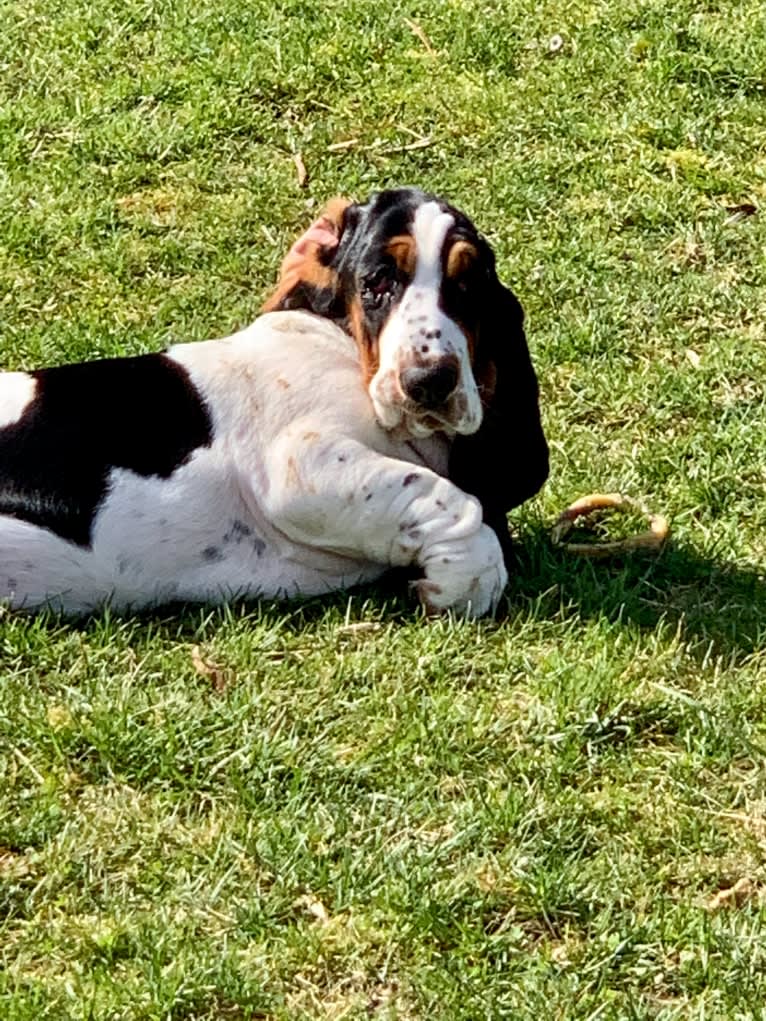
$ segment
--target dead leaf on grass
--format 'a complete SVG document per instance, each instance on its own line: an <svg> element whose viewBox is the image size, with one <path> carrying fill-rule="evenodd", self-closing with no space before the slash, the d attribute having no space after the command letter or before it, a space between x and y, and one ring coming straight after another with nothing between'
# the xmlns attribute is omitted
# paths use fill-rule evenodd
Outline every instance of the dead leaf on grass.
<svg viewBox="0 0 766 1021"><path fill-rule="evenodd" d="M434 57L438 56L438 52L434 48L430 40L421 26L416 22L408 18L404 18L404 22L413 34L423 45L429 57Z"/></svg>
<svg viewBox="0 0 766 1021"><path fill-rule="evenodd" d="M694 368L699 368L701 363L700 357L698 353L692 349L687 349L685 353L687 358L687 359Z"/></svg>
<svg viewBox="0 0 766 1021"><path fill-rule="evenodd" d="M122 196L116 200L116 205L121 214L127 217L147 220L155 226L162 227L172 226L176 221L178 215L184 206L188 205L189 196L178 191L162 188L155 188L135 192Z"/></svg>
<svg viewBox="0 0 766 1021"><path fill-rule="evenodd" d="M330 918L328 911L321 901L314 897L310 894L306 894L296 899L293 904L294 909L301 910L312 916L319 924L324 926L329 924Z"/></svg>
<svg viewBox="0 0 766 1021"><path fill-rule="evenodd" d="M359 138L351 138L328 145L327 150L329 152L336 152L345 150L353 147L359 144Z"/></svg>
<svg viewBox="0 0 766 1021"><path fill-rule="evenodd" d="M0 875L7 878L18 879L28 875L31 871L29 863L24 855L20 852L4 847L0 847Z"/></svg>
<svg viewBox="0 0 766 1021"><path fill-rule="evenodd" d="M231 682L232 678L228 670L205 657L197 644L191 647L191 661L196 672L201 676L209 679L213 690L220 693L226 689Z"/></svg>
<svg viewBox="0 0 766 1021"><path fill-rule="evenodd" d="M343 625L338 628L338 635L348 635L352 636L360 634L379 631L383 628L381 622L365 621L361 622L355 622Z"/></svg>
<svg viewBox="0 0 766 1021"><path fill-rule="evenodd" d="M552 946L550 953L551 960L560 968L569 968L572 964L572 960L570 954L571 948L564 942Z"/></svg>
<svg viewBox="0 0 766 1021"><path fill-rule="evenodd" d="M293 156L293 161L296 166L298 186L303 189L306 185L308 180L308 173L302 157L300 153L295 153Z"/></svg>
<svg viewBox="0 0 766 1021"><path fill-rule="evenodd" d="M706 903L707 910L712 912L726 908L739 907L756 896L758 892L757 884L748 877L742 877L731 887L721 890Z"/></svg>

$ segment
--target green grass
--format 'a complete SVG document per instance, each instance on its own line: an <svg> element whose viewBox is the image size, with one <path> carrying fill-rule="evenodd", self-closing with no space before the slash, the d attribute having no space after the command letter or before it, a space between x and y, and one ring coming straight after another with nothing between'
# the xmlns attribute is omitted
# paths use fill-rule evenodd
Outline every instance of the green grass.
<svg viewBox="0 0 766 1021"><path fill-rule="evenodd" d="M498 622L426 621L395 587L303 604L169 612L136 620L102 616L77 625L6 615L0 621L0 1013L4 1021L219 1021L325 1019L766 1019L766 415L763 383L766 378L766 32L758 4L720 0L497 1L201 0L195 3L11 0L0 12L0 359L8 369L162 348L167 342L221 335L255 317L290 240L328 197L410 182L439 192L469 212L495 245L502 274L524 301L552 451L552 477L542 496L514 516L520 562ZM550 547L546 527L569 500L591 490L629 492L672 518L674 541L663 555L602 564L577 561ZM715 899L745 879L743 896ZM295 154L310 174L299 187Z"/></svg>

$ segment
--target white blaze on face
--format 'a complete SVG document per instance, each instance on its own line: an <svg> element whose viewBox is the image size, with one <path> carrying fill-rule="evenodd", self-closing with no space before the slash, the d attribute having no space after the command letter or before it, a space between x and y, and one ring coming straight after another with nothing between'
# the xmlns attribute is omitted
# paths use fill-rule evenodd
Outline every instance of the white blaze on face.
<svg viewBox="0 0 766 1021"><path fill-rule="evenodd" d="M442 280L441 255L447 233L455 221L452 215L442 211L436 202L428 202L417 208L413 224L413 236L415 241L417 257L416 270L410 289L419 288L437 299Z"/></svg>
<svg viewBox="0 0 766 1021"><path fill-rule="evenodd" d="M0 374L0 429L16 424L21 418L35 396L37 388L37 382L35 378L23 372L6 372Z"/></svg>
<svg viewBox="0 0 766 1021"><path fill-rule="evenodd" d="M424 436L433 432L433 425L427 425L403 407L406 400L399 382L401 372L412 365L428 366L448 357L457 357L460 368L458 387L445 406L444 425L454 432L468 434L478 430L482 417L481 403L472 371L466 337L455 321L448 317L440 306L443 277L442 253L446 237L454 222L454 216L443 211L437 202L426 202L416 209L412 230L416 251L415 275L382 331L379 340L379 368L370 385L370 392L377 418L385 428L394 428L407 417L407 425L414 436Z"/></svg>

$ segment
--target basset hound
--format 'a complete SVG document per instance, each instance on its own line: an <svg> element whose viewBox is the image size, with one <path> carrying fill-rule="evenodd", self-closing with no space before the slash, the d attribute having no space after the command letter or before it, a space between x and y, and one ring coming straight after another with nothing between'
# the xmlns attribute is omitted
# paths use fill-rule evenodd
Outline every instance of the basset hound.
<svg viewBox="0 0 766 1021"><path fill-rule="evenodd" d="M528 354L519 302L497 279L491 249L463 213L413 188L380 192L364 205L336 201L290 251L265 313L246 329L222 339L176 345L161 353L0 374L0 600L14 608L82 614L108 604L121 612L176 601L218 602L239 597L306 597L374 580L392 566L416 567L423 575L414 585L427 609L480 616L494 609L506 584L507 512L535 493L548 475L547 447L539 419L537 382Z"/></svg>

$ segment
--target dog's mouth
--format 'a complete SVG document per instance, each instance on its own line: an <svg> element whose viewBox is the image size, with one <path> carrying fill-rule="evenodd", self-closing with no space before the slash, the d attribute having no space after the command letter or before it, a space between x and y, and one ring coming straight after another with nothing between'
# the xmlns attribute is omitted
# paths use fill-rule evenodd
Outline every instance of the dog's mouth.
<svg viewBox="0 0 766 1021"><path fill-rule="evenodd" d="M450 436L457 432L455 423L449 418L444 417L432 411L408 413L405 409L402 414L401 424L407 433L416 438L423 438L437 432L442 432Z"/></svg>
<svg viewBox="0 0 766 1021"><path fill-rule="evenodd" d="M464 421L466 417L467 407L467 401L462 392L455 392L442 406L435 408L430 406L425 408L414 402L405 400L402 405L402 417L408 424L413 433L420 435L441 431L452 435L461 432L465 425Z"/></svg>
<svg viewBox="0 0 766 1021"><path fill-rule="evenodd" d="M439 431L450 436L459 434L468 435L476 431L481 423L481 415L471 414L470 403L462 385L458 385L452 393L437 407L430 405L426 407L406 395L398 384L398 379L394 371L374 376L369 391L376 417L380 425L386 430L401 429L416 438L423 438Z"/></svg>

